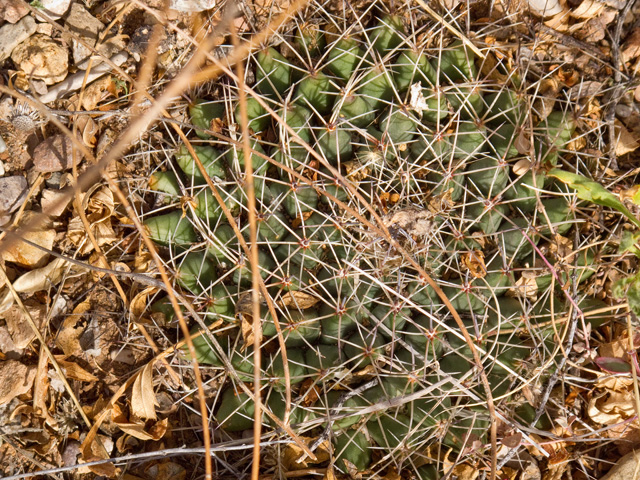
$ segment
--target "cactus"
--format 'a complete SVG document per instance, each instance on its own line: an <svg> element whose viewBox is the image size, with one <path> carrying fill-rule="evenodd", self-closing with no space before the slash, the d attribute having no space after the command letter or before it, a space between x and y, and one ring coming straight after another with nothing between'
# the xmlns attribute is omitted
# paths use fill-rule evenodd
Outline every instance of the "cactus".
<svg viewBox="0 0 640 480"><path fill-rule="evenodd" d="M518 387L534 374L532 344L548 345L555 337L546 324L552 318L548 301L529 306L526 299L512 297L513 283L541 261L534 245L545 243L552 233L567 234L574 224L574 205L543 174L548 165L557 163L575 132L575 121L558 111L541 120L526 112L531 100L515 86L481 80L473 50L456 40L439 53L413 43L419 36L407 33L401 16L374 14L356 34L334 35L329 25L300 24L286 41L295 48L267 47L247 64L255 73L255 88L283 120L275 123L256 99L247 99L257 210L258 269L277 314L275 319L260 297L260 320L263 333L261 375L264 407L283 419L285 392L291 393L290 427L330 432L336 470L356 476L370 468L377 474L392 463L403 478L438 478L439 468L420 457L427 443L441 443L462 458L479 443L487 443L489 412L478 404L486 400L479 367L441 298L398 253L395 245L361 220L373 217L361 197L373 207L394 239L428 272L463 319L477 349L492 392L506 411L521 400ZM250 316L244 303L252 287L252 267L231 225L237 225L245 241L250 240L244 154L236 125L220 123L237 142L230 146L204 136L214 118L239 120L237 102L229 114L204 107L223 104L199 101L189 111L197 134L208 141L194 148L233 218L231 224L209 188L197 188L206 182L185 147L178 148L174 161L184 175L154 174L149 186L175 202L180 196L184 209L149 217L145 222L152 240L173 252L177 284L195 301L207 322L219 321L223 330L215 333L237 374L225 377L214 415L220 428L229 434L253 427L253 404L235 382L253 383L253 349L245 344ZM558 265L561 280L583 282L593 275L595 252L585 248L571 265ZM225 369L208 336L195 338L197 359L221 374ZM389 401L443 381L438 389L405 403ZM532 124L536 160L517 141ZM285 381L283 356L275 322L281 329L288 359L289 391ZM535 277L539 292L551 288L549 273ZM531 168L524 173L513 165L526 157ZM276 428L276 422L264 417L264 428ZM359 414L372 404L385 406ZM416 106L415 92L421 93L422 104Z"/></svg>

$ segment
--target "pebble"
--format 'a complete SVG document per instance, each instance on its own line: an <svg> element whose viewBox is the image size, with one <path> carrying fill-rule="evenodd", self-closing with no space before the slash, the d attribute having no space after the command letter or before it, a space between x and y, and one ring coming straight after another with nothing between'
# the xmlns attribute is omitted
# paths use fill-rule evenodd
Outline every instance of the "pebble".
<svg viewBox="0 0 640 480"><path fill-rule="evenodd" d="M70 3L71 5L71 0L40 0L40 3L42 6L41 10L48 15L51 19L56 20L61 18L69 9ZM38 20L45 21L44 16Z"/></svg>
<svg viewBox="0 0 640 480"><path fill-rule="evenodd" d="M0 177L0 214L8 214L17 210L26 199L28 188L28 184L25 177L17 175L18 176Z"/></svg>
<svg viewBox="0 0 640 480"><path fill-rule="evenodd" d="M559 1L560 0L528 0L529 6L534 13L544 18L553 16L563 11L563 8Z"/></svg>
<svg viewBox="0 0 640 480"><path fill-rule="evenodd" d="M26 15L30 12L28 8L23 0L4 0L0 5L0 18L12 24L16 23Z"/></svg>
<svg viewBox="0 0 640 480"><path fill-rule="evenodd" d="M43 81L48 85L52 85L61 81L67 76L69 63L67 50L45 35L35 34L27 40L16 47L12 52L11 57L14 62L26 75Z"/></svg>
<svg viewBox="0 0 640 480"><path fill-rule="evenodd" d="M36 23L33 17L29 16L25 16L24 18L15 24L6 24L0 28L0 62L2 62L11 56L11 54L15 47L30 37L36 30Z"/></svg>
<svg viewBox="0 0 640 480"><path fill-rule="evenodd" d="M104 24L96 18L83 6L78 3L74 3L68 15L65 20L65 24L69 29L72 32L86 43L95 47L99 35L105 28ZM83 45L74 38L70 36L66 40L72 44L73 57L75 64L79 68L84 70L87 68L88 60L92 54L91 50Z"/></svg>
<svg viewBox="0 0 640 480"><path fill-rule="evenodd" d="M53 218L59 217L66 209L72 198L68 197L65 193L59 190L49 189L43 189L42 193L41 204L43 212Z"/></svg>
<svg viewBox="0 0 640 480"><path fill-rule="evenodd" d="M55 172L70 168L72 167L73 163L72 141L64 135L59 134L49 138L37 146L33 153L34 170L38 172ZM80 151L76 149L76 160L78 164L82 160L83 155Z"/></svg>

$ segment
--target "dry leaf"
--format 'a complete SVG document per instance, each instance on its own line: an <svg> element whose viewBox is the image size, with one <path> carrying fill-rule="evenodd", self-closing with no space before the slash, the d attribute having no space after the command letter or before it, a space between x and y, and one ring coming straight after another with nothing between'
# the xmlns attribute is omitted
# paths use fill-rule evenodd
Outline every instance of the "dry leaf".
<svg viewBox="0 0 640 480"><path fill-rule="evenodd" d="M138 375L134 382L132 389L131 408L133 416L142 419L151 419L155 420L157 418L155 410L157 402L153 386L153 363L148 363Z"/></svg>
<svg viewBox="0 0 640 480"><path fill-rule="evenodd" d="M318 459L315 461L309 458L303 450L296 443L287 444L283 451L280 459L280 463L285 470L296 470L308 468L312 465L321 463L327 461L331 458L329 451L330 446L328 441L323 441L314 453ZM311 443L312 439L304 437L300 439L308 445Z"/></svg>
<svg viewBox="0 0 640 480"><path fill-rule="evenodd" d="M636 28L627 38L624 43L621 53L622 59L625 63L636 58L636 57L640 56L640 28Z"/></svg>
<svg viewBox="0 0 640 480"><path fill-rule="evenodd" d="M77 315L70 315L65 319L61 328L56 337L56 343L62 350L66 356L70 356L74 355L82 350L79 340L80 337L84 331L84 327L82 326L76 327L77 323L81 320L81 317Z"/></svg>
<svg viewBox="0 0 640 480"><path fill-rule="evenodd" d="M614 466L601 480L627 480L636 479L640 470L640 452L632 452L619 459Z"/></svg>
<svg viewBox="0 0 640 480"><path fill-rule="evenodd" d="M134 318L138 319L144 314L147 309L147 302L149 295L153 294L158 291L156 287L149 287L136 294L130 304L130 311L134 317Z"/></svg>
<svg viewBox="0 0 640 480"><path fill-rule="evenodd" d="M635 415L635 402L633 393L631 391L619 392L612 392L605 392L592 398L589 403L588 410L588 414L591 419L596 422L605 425L613 425L624 421Z"/></svg>
<svg viewBox="0 0 640 480"><path fill-rule="evenodd" d="M30 271L24 274L15 281L13 285L15 290L19 293L33 293L51 288L59 283L68 264L66 260L57 258L44 267Z"/></svg>
<svg viewBox="0 0 640 480"><path fill-rule="evenodd" d="M99 103L109 98L110 94L109 89L113 81L111 75L106 75L88 85L83 94L82 101L82 106L86 111L95 110Z"/></svg>
<svg viewBox="0 0 640 480"><path fill-rule="evenodd" d="M313 295L304 292L298 291L289 291L284 294L279 302L282 306L287 307L293 306L301 310L313 307L315 305L319 302L319 298Z"/></svg>
<svg viewBox="0 0 640 480"><path fill-rule="evenodd" d="M81 367L74 362L64 360L61 356L55 356L58 363L63 370L63 372L67 378L83 382L93 382L99 379Z"/></svg>
<svg viewBox="0 0 640 480"><path fill-rule="evenodd" d="M82 199L81 206L85 214L91 230L99 246L115 242L117 238L111 224L111 219L115 210L115 205L112 193L108 187L97 184L85 194ZM70 220L67 231L69 239L80 249L80 255L86 255L92 251L94 247L87 235L84 225L80 217L76 211L76 216Z"/></svg>
<svg viewBox="0 0 640 480"><path fill-rule="evenodd" d="M0 350L4 353L21 350L28 346L30 342L34 339L36 335L26 317L27 313L31 316L37 326L42 326L43 322L46 317L46 306L31 299L24 302L26 313L19 305L14 305L1 315L0 318L5 320L6 325L0 327L0 331L6 332L6 336L0 334Z"/></svg>
<svg viewBox="0 0 640 480"><path fill-rule="evenodd" d="M27 366L16 360L7 360L5 361L0 361L0 405L8 404L15 397L26 393L30 391L33 384L36 373L36 368L32 366Z"/></svg>
<svg viewBox="0 0 640 480"><path fill-rule="evenodd" d="M579 100L579 99L597 96L603 94L603 83L596 81L584 81L577 84L570 88L569 93L571 100Z"/></svg>
<svg viewBox="0 0 640 480"><path fill-rule="evenodd" d="M462 258L463 263L474 278L484 278L487 272L484 260L484 255L482 251L478 250L474 250L473 252L467 252L463 253Z"/></svg>
<svg viewBox="0 0 640 480"><path fill-rule="evenodd" d="M626 154L632 152L637 149L639 145L634 134L629 131L620 121L616 119L614 123L615 123L615 132L617 141L615 148L615 152L617 156L621 156Z"/></svg>
<svg viewBox="0 0 640 480"><path fill-rule="evenodd" d="M168 427L168 417L162 420L154 423L151 427L147 429L145 428L146 422L140 421L136 422L128 419L122 410L119 405L115 404L112 411L112 421L123 431L127 434L144 441L149 440L160 440L164 435Z"/></svg>
<svg viewBox="0 0 640 480"><path fill-rule="evenodd" d="M91 116L80 116L76 121L77 128L81 132L82 138L84 144L91 149L94 148L97 142L97 136L99 128Z"/></svg>
<svg viewBox="0 0 640 480"><path fill-rule="evenodd" d="M603 4L598 1L594 0L583 0L576 8L571 11L571 15L575 18L585 19L589 19L595 17L603 11L605 7Z"/></svg>
<svg viewBox="0 0 640 480"><path fill-rule="evenodd" d="M51 226L51 222L48 222L36 230L24 232L21 236L24 239L42 247L44 250L21 241L15 242L2 251L1 256L5 261L15 263L23 267L31 268L43 266L50 255L46 250L52 250L56 232ZM37 214L34 212L28 211L22 218L19 225L25 225L30 223Z"/></svg>

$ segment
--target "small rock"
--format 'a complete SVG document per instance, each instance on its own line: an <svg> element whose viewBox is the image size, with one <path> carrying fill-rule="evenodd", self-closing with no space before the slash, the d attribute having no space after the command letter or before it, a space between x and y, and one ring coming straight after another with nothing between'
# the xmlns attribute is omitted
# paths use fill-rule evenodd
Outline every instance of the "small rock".
<svg viewBox="0 0 640 480"><path fill-rule="evenodd" d="M41 10L51 18L54 20L61 18L68 10L71 2L71 0L40 0L40 3L42 6ZM44 17L38 19L42 21L45 21Z"/></svg>
<svg viewBox="0 0 640 480"><path fill-rule="evenodd" d="M47 23L41 23L37 25L36 29L36 33L39 33L48 36L52 36L53 32L53 27L51 24Z"/></svg>
<svg viewBox="0 0 640 480"><path fill-rule="evenodd" d="M16 24L6 24L0 28L0 62L2 62L11 56L11 54L15 47L30 37L36 30L36 23L33 17L29 16L26 16Z"/></svg>
<svg viewBox="0 0 640 480"><path fill-rule="evenodd" d="M4 215L9 214L17 210L26 199L28 188L27 180L22 176L16 176L4 177L0 178L0 215Z"/></svg>
<svg viewBox="0 0 640 480"><path fill-rule="evenodd" d="M544 18L553 16L563 11L563 8L559 1L560 0L528 0L529 6L534 13Z"/></svg>
<svg viewBox="0 0 640 480"><path fill-rule="evenodd" d="M48 85L52 85L61 81L67 76L68 70L68 52L49 37L39 34L32 36L26 41L16 47L11 54L11 58L18 67L30 77L42 80Z"/></svg>
<svg viewBox="0 0 640 480"><path fill-rule="evenodd" d="M73 142L64 135L60 134L49 138L36 147L33 154L34 169L39 172L55 172L70 168L73 166ZM82 160L83 154L76 149L75 157L78 163Z"/></svg>
<svg viewBox="0 0 640 480"><path fill-rule="evenodd" d="M30 12L28 8L23 0L3 0L2 4L0 4L0 18L12 24L16 23L26 15Z"/></svg>
<svg viewBox="0 0 640 480"><path fill-rule="evenodd" d="M74 3L65 21L65 25L77 36L78 36L86 43L95 48L99 35L105 28L104 24L96 18L83 6L79 3ZM72 45L74 63L81 69L86 69L89 58L92 54L91 50L80 43L70 35L64 39Z"/></svg>

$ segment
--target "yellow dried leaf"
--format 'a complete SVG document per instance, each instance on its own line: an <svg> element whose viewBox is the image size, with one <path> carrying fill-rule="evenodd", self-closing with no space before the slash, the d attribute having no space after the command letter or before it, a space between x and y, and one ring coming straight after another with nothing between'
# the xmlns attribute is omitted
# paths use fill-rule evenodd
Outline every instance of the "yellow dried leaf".
<svg viewBox="0 0 640 480"><path fill-rule="evenodd" d="M58 363L62 368L67 378L84 382L93 382L99 379L81 367L74 362L67 361L59 357L61 356L55 356Z"/></svg>
<svg viewBox="0 0 640 480"><path fill-rule="evenodd" d="M141 419L155 419L157 418L155 409L157 402L153 386L153 363L148 363L137 376L132 388L131 409L134 416Z"/></svg>
<svg viewBox="0 0 640 480"><path fill-rule="evenodd" d="M616 141L615 152L617 156L621 156L626 154L632 152L638 148L639 144L634 134L627 129L619 120L615 120L615 134L617 142Z"/></svg>

